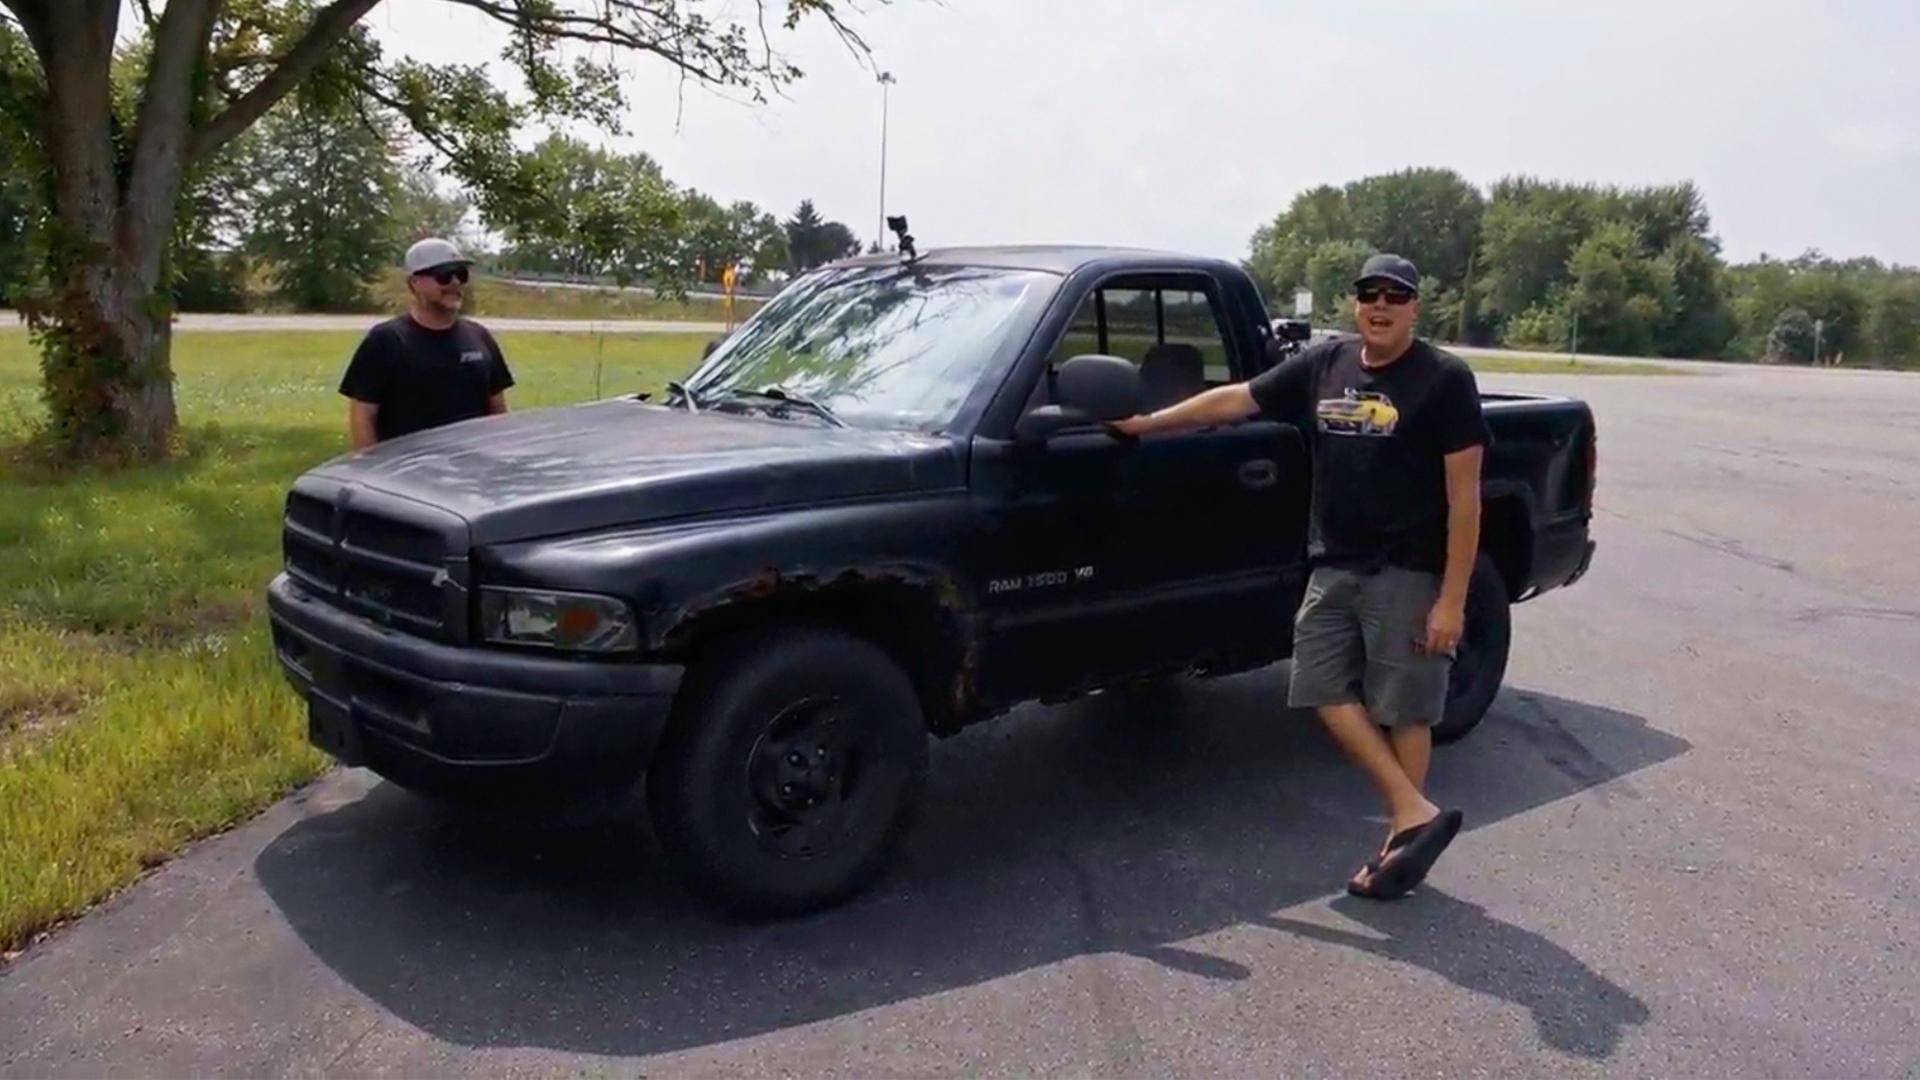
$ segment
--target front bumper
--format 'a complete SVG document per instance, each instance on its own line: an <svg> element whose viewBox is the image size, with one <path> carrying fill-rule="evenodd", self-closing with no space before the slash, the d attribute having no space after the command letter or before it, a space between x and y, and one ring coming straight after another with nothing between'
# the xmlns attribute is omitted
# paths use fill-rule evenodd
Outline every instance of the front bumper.
<svg viewBox="0 0 1920 1080"><path fill-rule="evenodd" d="M1576 583L1584 577L1590 568L1597 546L1596 541L1588 540L1584 545L1579 563L1565 584L1570 585Z"/></svg>
<svg viewBox="0 0 1920 1080"><path fill-rule="evenodd" d="M665 726L683 670L677 666L586 661L437 643L389 629L323 602L281 573L267 588L275 653L289 680L308 704L309 741L344 763L367 766L401 785L495 791L508 788L563 795L582 784L627 782L643 770Z"/></svg>

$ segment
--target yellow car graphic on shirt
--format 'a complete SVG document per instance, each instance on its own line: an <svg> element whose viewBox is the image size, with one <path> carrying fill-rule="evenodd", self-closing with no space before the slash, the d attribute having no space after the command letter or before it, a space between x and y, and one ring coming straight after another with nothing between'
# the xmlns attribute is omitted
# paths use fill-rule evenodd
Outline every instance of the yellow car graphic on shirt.
<svg viewBox="0 0 1920 1080"><path fill-rule="evenodd" d="M1348 390L1344 397L1324 399L1319 402L1317 411L1320 427L1323 432L1372 436L1392 434L1398 423L1399 413L1387 396L1377 392Z"/></svg>

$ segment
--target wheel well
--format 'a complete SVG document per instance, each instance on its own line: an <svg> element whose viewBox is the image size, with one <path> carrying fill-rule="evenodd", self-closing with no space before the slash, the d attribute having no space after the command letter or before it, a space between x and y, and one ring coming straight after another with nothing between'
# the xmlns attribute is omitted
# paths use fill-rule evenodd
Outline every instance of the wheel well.
<svg viewBox="0 0 1920 1080"><path fill-rule="evenodd" d="M664 643L669 656L689 665L737 636L779 624L827 624L862 637L889 655L909 677L920 699L927 728L938 734L948 734L961 728L971 707L971 683L965 676L965 639L959 614L934 585L900 580L864 578L817 585L786 584L767 589L756 588L718 603L676 626Z"/></svg>
<svg viewBox="0 0 1920 1080"><path fill-rule="evenodd" d="M1518 599L1530 578L1532 553L1530 521L1525 501L1518 496L1505 496L1489 500L1482 506L1481 549L1491 558L1501 577L1509 598Z"/></svg>

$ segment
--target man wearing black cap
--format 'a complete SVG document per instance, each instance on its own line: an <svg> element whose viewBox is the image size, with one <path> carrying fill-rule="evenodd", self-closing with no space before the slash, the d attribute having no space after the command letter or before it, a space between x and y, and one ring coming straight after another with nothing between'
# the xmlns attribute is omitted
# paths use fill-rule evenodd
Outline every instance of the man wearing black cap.
<svg viewBox="0 0 1920 1080"><path fill-rule="evenodd" d="M411 246L404 259L410 300L408 312L374 326L359 345L343 377L339 392L349 399L349 442L355 450L409 433L480 416L507 412L505 392L514 382L498 344L484 326L460 316L471 263L452 242L430 237Z"/></svg>
<svg viewBox="0 0 1920 1080"><path fill-rule="evenodd" d="M1355 895L1384 899L1402 896L1418 884L1463 824L1459 811L1443 811L1422 794L1431 750L1430 727L1443 713L1452 656L1463 630L1467 589L1478 548L1481 460L1488 436L1474 376L1463 361L1416 338L1419 276L1411 261L1384 252L1367 259L1353 285L1358 336L1319 343L1245 383L1217 388L1156 413L1119 422L1116 429L1134 435L1228 424L1263 415L1295 424L1310 439L1314 469L1308 553L1314 569L1296 621L1290 705L1315 708L1332 736L1369 777L1386 803L1391 825L1383 848L1357 872L1346 888Z"/></svg>

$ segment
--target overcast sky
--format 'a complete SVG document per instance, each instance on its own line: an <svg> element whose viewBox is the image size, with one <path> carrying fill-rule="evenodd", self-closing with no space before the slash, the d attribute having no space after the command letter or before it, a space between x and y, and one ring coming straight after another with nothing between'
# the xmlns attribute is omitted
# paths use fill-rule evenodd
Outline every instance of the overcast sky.
<svg viewBox="0 0 1920 1080"><path fill-rule="evenodd" d="M1304 188L1410 166L1449 166L1482 187L1507 174L1636 185L1691 179L1701 187L1728 257L1790 256L1808 248L1920 265L1920 1L1783 2L1771 0L1587 0L1577 5L1521 0L1403 0L1391 3L1188 0L900 0L855 16L881 68L892 72L886 200L891 213L906 213L921 244L1080 241L1144 245L1241 258L1251 233ZM608 143L653 154L672 178L725 200L748 198L785 217L803 196L868 239L878 229L880 87L828 32L793 37L786 51L808 74L782 98L756 108L689 87L681 110L673 75L660 62L634 62L630 135ZM384 42L427 60L496 58L500 39L484 16L432 0L387 0L368 19Z"/></svg>

